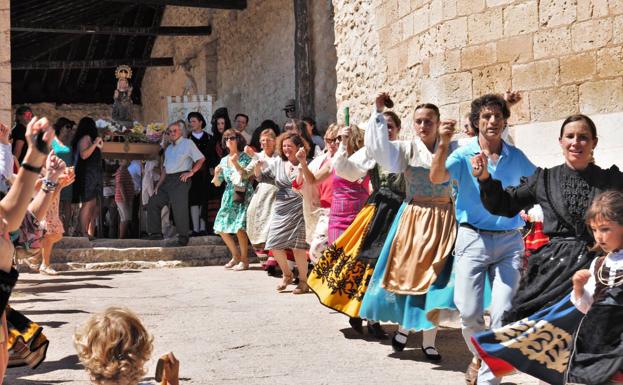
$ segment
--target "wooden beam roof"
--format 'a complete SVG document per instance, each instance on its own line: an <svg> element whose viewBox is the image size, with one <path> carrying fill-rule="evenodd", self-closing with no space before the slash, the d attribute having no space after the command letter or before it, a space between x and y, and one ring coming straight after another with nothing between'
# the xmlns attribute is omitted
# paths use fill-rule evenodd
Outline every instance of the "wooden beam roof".
<svg viewBox="0 0 623 385"><path fill-rule="evenodd" d="M105 0L110 1L126 3L133 3L135 4L163 6L169 5L191 7L209 8L218 9L230 9L239 10L246 9L247 5L247 0Z"/></svg>
<svg viewBox="0 0 623 385"><path fill-rule="evenodd" d="M40 70L57 69L66 70L88 68L92 69L107 68L115 68L122 64L126 64L132 67L136 67L171 66L175 65L172 57L161 57L159 58L133 59L112 59L90 60L56 61L26 61L22 62L18 61L12 63L12 70Z"/></svg>
<svg viewBox="0 0 623 385"><path fill-rule="evenodd" d="M185 26L181 27L171 26L143 27L111 26L86 25L62 26L58 27L52 26L42 26L38 24L16 24L11 27L12 32L32 32L62 34L95 35L115 35L138 36L193 36L210 35L212 30L211 25L203 26Z"/></svg>

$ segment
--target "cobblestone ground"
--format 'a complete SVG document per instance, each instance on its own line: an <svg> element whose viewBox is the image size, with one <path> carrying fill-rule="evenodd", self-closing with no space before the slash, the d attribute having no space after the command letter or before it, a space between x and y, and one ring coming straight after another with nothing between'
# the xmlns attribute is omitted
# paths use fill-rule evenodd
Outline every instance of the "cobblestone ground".
<svg viewBox="0 0 623 385"><path fill-rule="evenodd" d="M4 383L12 385L70 384L89 384L88 379L77 359L71 338L75 328L91 314L112 305L127 306L137 312L155 337L155 356L169 350L173 350L181 362L181 376L184 384L432 384L464 384L463 371L469 361L469 355L458 330L446 328L438 334L438 347L444 359L439 365L427 362L419 348L420 335L412 335L404 352L394 354L388 341L380 342L353 332L344 316L321 306L313 294L300 296L274 292L278 280L268 277L263 271L231 272L219 267L203 267L133 271L76 271L53 277L23 273L11 302L13 306L44 326L50 342L47 360L35 371L22 368L9 370ZM522 374L505 378L504 384L537 384L535 380ZM148 376L144 383L152 383L156 363L153 358L148 364ZM385 325L389 331L395 330L395 326Z"/></svg>

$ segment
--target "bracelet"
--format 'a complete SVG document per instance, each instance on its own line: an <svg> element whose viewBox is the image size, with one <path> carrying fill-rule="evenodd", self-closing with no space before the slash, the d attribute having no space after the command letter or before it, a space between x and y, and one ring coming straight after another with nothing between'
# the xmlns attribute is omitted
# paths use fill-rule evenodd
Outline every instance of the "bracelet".
<svg viewBox="0 0 623 385"><path fill-rule="evenodd" d="M56 189L58 185L58 183L57 182L53 182L47 179L43 179L42 183L42 187L41 187L44 192L54 192Z"/></svg>
<svg viewBox="0 0 623 385"><path fill-rule="evenodd" d="M42 168L40 165L40 167L36 167L31 165L27 163L22 163L21 166L24 170L32 172L36 174L38 174L41 172Z"/></svg>

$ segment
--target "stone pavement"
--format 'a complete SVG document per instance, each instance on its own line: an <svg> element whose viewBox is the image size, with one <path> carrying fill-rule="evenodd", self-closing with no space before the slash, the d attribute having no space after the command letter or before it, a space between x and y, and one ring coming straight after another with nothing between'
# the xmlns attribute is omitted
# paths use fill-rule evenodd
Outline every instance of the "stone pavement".
<svg viewBox="0 0 623 385"><path fill-rule="evenodd" d="M11 301L13 306L44 326L46 334L51 341L47 359L36 371L22 368L8 370L5 385L90 384L78 361L72 343L72 335L76 327L92 313L113 305L129 307L138 313L155 338L154 358L168 350L173 350L181 362L182 384L393 384L464 384L463 372L469 360L469 355L458 330L444 329L438 334L438 347L444 358L438 365L427 362L419 348L420 335L412 335L404 352L394 354L389 341L379 342L366 336L362 338L349 328L346 317L321 306L313 294L298 296L287 293L278 294L275 290L278 280L267 276L263 271L232 272L219 267L190 267L174 269L99 271L74 271L55 277L23 273ZM524 375L516 375L505 379L504 384L537 384L536 380ZM154 383L155 358L148 363L148 373L145 383ZM388 330L395 331L395 326L385 325Z"/></svg>

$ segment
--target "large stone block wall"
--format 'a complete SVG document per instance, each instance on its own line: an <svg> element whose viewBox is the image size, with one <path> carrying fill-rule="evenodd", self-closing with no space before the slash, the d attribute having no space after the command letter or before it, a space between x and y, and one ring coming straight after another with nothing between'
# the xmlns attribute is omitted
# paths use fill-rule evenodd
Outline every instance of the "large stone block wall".
<svg viewBox="0 0 623 385"><path fill-rule="evenodd" d="M280 123L285 117L281 110L287 99L294 98L294 27L293 6L291 0L249 0L247 9L241 11L215 10L180 7L167 7L162 25L201 25L212 24L213 30L212 35L205 37L158 37L152 52L152 57L173 56L176 64L175 68L149 68L143 81L143 116L146 121L164 121L166 117L166 95L182 95L185 91L202 94L207 93L216 94L216 107L227 106L232 119L237 112L244 112L250 116L250 128L256 127L263 119L272 119ZM193 79L197 89L193 90Z"/></svg>
<svg viewBox="0 0 623 385"><path fill-rule="evenodd" d="M0 122L8 126L12 126L11 101L11 60L10 37L10 0L0 0Z"/></svg>
<svg viewBox="0 0 623 385"><path fill-rule="evenodd" d="M503 92L509 87L522 92L523 100L514 110L510 121L518 126L513 130L520 146L539 163L547 163L546 157L557 155L560 162L560 149L554 148L544 154L536 144L548 140L556 145L560 120L574 112L603 116L600 122L611 126L616 120L606 116L623 111L623 2L619 0L364 0L342 1L334 0L336 41L338 55L337 78L337 98L339 110L348 105L354 122L366 121L375 92L386 90L393 94L397 109L409 127L414 104L425 101L439 104L444 116L459 119L468 111L470 100L487 92ZM602 154L610 153L623 139L621 132L614 133L616 141L601 144ZM615 157L603 155L603 163L623 162ZM544 138L542 123L548 126L552 134ZM600 151L596 155L599 163Z"/></svg>

